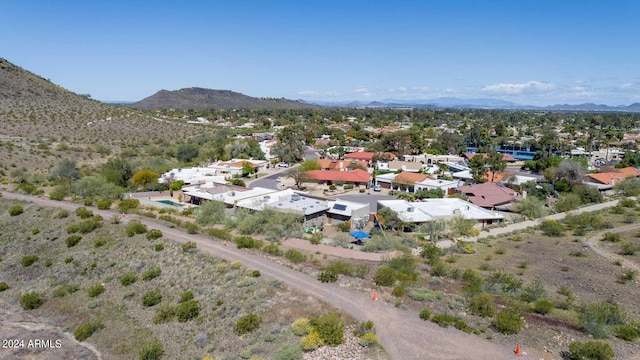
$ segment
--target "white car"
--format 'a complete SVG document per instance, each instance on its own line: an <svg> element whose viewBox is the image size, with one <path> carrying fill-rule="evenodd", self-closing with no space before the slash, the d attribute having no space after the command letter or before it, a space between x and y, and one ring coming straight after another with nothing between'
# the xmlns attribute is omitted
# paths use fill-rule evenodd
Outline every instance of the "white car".
<svg viewBox="0 0 640 360"><path fill-rule="evenodd" d="M277 177L276 180L276 182L281 182L282 180L282 178L281 177Z"/></svg>
<svg viewBox="0 0 640 360"><path fill-rule="evenodd" d="M280 168L288 168L289 166L289 164L285 162L281 162L276 165L276 166Z"/></svg>

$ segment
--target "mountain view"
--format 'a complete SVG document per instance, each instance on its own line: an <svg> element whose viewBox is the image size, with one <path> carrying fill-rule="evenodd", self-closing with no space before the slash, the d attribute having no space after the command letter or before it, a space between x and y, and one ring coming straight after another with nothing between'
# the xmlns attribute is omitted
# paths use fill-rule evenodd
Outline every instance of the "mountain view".
<svg viewBox="0 0 640 360"><path fill-rule="evenodd" d="M184 360L640 360L640 62L638 1L339 1L246 1L171 2L119 1L4 1L0 13L0 204L0 359Z"/></svg>
<svg viewBox="0 0 640 360"><path fill-rule="evenodd" d="M173 91L161 90L154 94L144 99L129 105L134 108L146 110L167 109L187 110L192 109L196 110L217 109L243 109L254 110L261 109L265 110L272 109L300 109L313 107L314 105L299 101L284 99L250 97L239 93L227 90L215 90L192 87Z"/></svg>

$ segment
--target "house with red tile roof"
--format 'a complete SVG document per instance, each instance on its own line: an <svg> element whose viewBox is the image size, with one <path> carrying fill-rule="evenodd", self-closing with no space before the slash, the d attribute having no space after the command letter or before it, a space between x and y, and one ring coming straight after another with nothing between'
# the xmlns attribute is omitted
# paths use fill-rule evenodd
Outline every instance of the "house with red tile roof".
<svg viewBox="0 0 640 360"><path fill-rule="evenodd" d="M368 164L366 161L353 159L349 160L341 160L329 159L325 158L323 159L319 159L317 160L320 165L322 170L341 170L343 171L349 168L361 168L365 169L368 168Z"/></svg>
<svg viewBox="0 0 640 360"><path fill-rule="evenodd" d="M407 190L411 192L415 192L415 187L416 183L419 183L428 179L432 177L428 176L430 175L411 172L402 171L392 180L392 186L394 189L398 188L401 190Z"/></svg>
<svg viewBox="0 0 640 360"><path fill-rule="evenodd" d="M357 186L362 185L368 186L371 181L371 174L364 170L360 169L356 169L352 170L343 171L327 170L312 170L305 173L305 181L322 183L326 183L327 185L343 184L353 184Z"/></svg>
<svg viewBox="0 0 640 360"><path fill-rule="evenodd" d="M459 191L464 195L468 197L468 201L478 206L489 209L494 209L501 208L508 209L511 203L517 200L522 200L522 196L518 193L511 189L491 182L477 184L464 186L459 187Z"/></svg>
<svg viewBox="0 0 640 360"><path fill-rule="evenodd" d="M386 152L387 153L371 152L355 152L344 155L344 159L349 159L361 160L366 161L370 163L372 162L374 158L387 158L391 161L397 157L392 153Z"/></svg>
<svg viewBox="0 0 640 360"><path fill-rule="evenodd" d="M618 184L627 178L632 177L640 177L640 171L633 167L625 167L627 168L613 169L611 171L592 174L587 175L590 180L597 183L602 184L614 186Z"/></svg>

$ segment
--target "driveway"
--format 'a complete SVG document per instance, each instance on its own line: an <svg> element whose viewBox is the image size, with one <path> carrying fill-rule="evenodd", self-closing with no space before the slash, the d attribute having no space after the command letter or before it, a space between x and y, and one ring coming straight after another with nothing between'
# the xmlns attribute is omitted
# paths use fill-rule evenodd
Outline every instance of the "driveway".
<svg viewBox="0 0 640 360"><path fill-rule="evenodd" d="M264 278L281 281L299 292L319 298L338 309L348 313L358 320L371 320L375 323L381 343L393 359L440 359L444 360L463 359L506 359L513 358L513 348L493 343L479 336L464 333L453 328L442 328L433 323L422 321L416 312L403 310L383 301L373 302L370 295L343 288L331 283L320 283L314 278L281 265L276 264L265 258L231 246L224 246L222 242L213 240L202 235L189 235L177 228L171 228L160 221L134 215L129 215L123 219L125 223L133 219L139 220L148 226L162 231L165 238L180 243L191 241L196 242L199 250L210 255L229 260L240 260L246 267L260 270ZM74 210L83 205L73 203L56 201L19 194L4 193L4 198L29 201L37 205ZM118 214L114 211L91 210L107 219ZM543 357L526 349L531 353L519 358L538 359ZM378 290L378 294L382 296L383 290Z"/></svg>

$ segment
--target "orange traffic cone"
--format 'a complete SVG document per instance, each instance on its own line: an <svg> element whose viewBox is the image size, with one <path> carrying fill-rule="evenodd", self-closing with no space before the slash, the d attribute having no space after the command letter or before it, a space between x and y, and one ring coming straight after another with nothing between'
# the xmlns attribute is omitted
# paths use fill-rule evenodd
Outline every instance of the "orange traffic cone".
<svg viewBox="0 0 640 360"><path fill-rule="evenodd" d="M378 300L376 292L375 293L374 291L373 296L372 298L375 303L377 300Z"/></svg>
<svg viewBox="0 0 640 360"><path fill-rule="evenodd" d="M516 356L520 356L522 355L522 351L520 346L518 343L514 352Z"/></svg>

